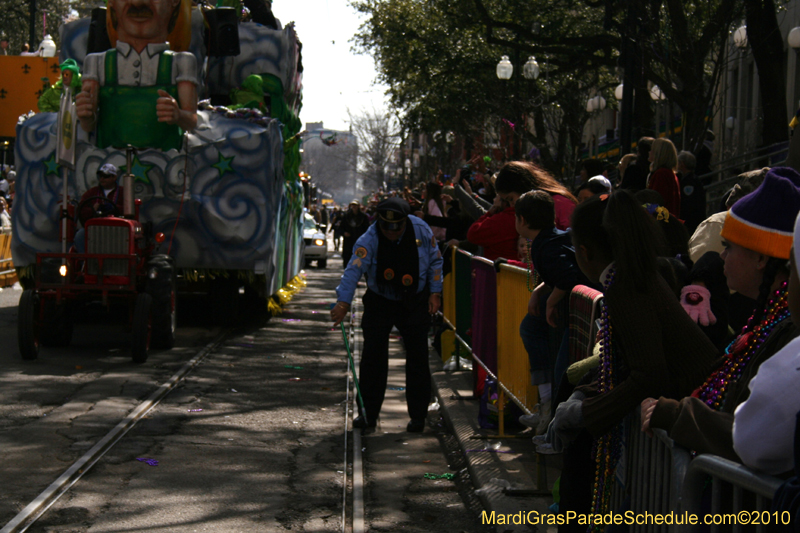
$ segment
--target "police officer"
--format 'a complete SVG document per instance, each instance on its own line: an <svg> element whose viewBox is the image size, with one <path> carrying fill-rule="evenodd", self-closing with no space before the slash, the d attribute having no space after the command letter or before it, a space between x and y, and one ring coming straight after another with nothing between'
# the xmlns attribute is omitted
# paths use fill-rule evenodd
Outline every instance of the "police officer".
<svg viewBox="0 0 800 533"><path fill-rule="evenodd" d="M411 419L407 427L408 432L423 432L431 392L427 337L431 315L437 312L441 305L442 275L442 258L431 230L424 221L410 214L410 204L399 198L389 198L378 205L378 218L356 242L354 254L348 264L337 289L337 304L331 311L332 320L336 326L345 318L361 275L366 273L368 289L362 299L364 308L362 323L364 340L359 379L366 417L360 416L354 421L354 427L364 430L373 429L381 409L387 383L389 335L393 326L397 327L403 339L406 351L406 396L408 412Z"/></svg>

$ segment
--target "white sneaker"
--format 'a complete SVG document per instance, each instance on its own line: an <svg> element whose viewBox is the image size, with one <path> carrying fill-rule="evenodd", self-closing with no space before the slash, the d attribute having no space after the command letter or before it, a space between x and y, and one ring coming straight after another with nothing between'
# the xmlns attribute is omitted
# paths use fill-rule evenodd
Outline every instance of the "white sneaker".
<svg viewBox="0 0 800 533"><path fill-rule="evenodd" d="M518 419L519 423L527 427L532 428L537 428L540 423L541 418L539 413L521 415Z"/></svg>
<svg viewBox="0 0 800 533"><path fill-rule="evenodd" d="M539 435L546 433L550 422L551 416L550 417L551 409L551 401L548 401L540 404L539 415L539 419L538 423L536 427L536 434Z"/></svg>

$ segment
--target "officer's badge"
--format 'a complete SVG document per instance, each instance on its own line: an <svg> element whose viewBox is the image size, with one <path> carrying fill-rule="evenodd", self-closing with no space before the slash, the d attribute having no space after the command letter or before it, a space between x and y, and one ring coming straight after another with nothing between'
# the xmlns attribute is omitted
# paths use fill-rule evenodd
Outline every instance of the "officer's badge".
<svg viewBox="0 0 800 533"><path fill-rule="evenodd" d="M391 268L387 268L384 272L384 277L387 281L391 281L395 276L394 272Z"/></svg>
<svg viewBox="0 0 800 533"><path fill-rule="evenodd" d="M690 196L693 194L694 190L694 186L693 186L688 185L683 188L683 191L686 196Z"/></svg>
<svg viewBox="0 0 800 533"><path fill-rule="evenodd" d="M356 256L363 259L367 257L367 252L366 248L362 247L359 247L355 252Z"/></svg>
<svg viewBox="0 0 800 533"><path fill-rule="evenodd" d="M413 282L413 278L411 275L407 274L403 276L402 280L402 284L407 287L411 286Z"/></svg>
<svg viewBox="0 0 800 533"><path fill-rule="evenodd" d="M420 239L416 239L416 243L417 247L420 247L421 245L421 241Z"/></svg>
<svg viewBox="0 0 800 533"><path fill-rule="evenodd" d="M395 220L396 214L394 211L386 211L384 217L386 219L391 222L393 222Z"/></svg>

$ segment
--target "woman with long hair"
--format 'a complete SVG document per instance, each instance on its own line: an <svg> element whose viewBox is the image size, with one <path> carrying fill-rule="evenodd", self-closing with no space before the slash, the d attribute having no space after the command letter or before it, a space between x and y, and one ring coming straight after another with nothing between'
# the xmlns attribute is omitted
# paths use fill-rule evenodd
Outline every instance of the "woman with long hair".
<svg viewBox="0 0 800 533"><path fill-rule="evenodd" d="M603 286L604 298L600 329L601 347L599 372L594 382L576 389L567 401L560 404L548 431L548 437L555 448L564 445L560 512L603 514L608 513L616 466L622 449L623 419L652 391L669 398L680 398L695 388L708 372L718 351L683 309L672 290L658 272L658 257L663 247L663 240L655 221L627 190L619 190L610 195L603 194L590 198L575 208L572 219L572 237L577 263L588 279ZM559 531L586 531L586 526L570 525L559 526Z"/></svg>
<svg viewBox="0 0 800 533"><path fill-rule="evenodd" d="M654 140L649 154L650 168L651 173L648 178L647 187L660 193L664 201L664 206L675 216L680 215L680 204L681 198L679 181L676 173L678 160L676 148L669 139L661 138Z"/></svg>
<svg viewBox="0 0 800 533"><path fill-rule="evenodd" d="M546 171L533 162L514 161L508 163L502 167L498 174L494 185L498 195L513 207L515 201L524 193L533 190L541 190L551 195L555 204L556 219L555 224L558 229L564 230L570 226L570 217L577 203L577 199L569 190Z"/></svg>
<svg viewBox="0 0 800 533"><path fill-rule="evenodd" d="M425 186L425 202L422 210L424 215L428 215L438 217L445 217L447 212L446 203L442 198L442 187L439 183L433 182L427 182ZM435 237L438 242L445 240L446 234L446 228L431 226Z"/></svg>

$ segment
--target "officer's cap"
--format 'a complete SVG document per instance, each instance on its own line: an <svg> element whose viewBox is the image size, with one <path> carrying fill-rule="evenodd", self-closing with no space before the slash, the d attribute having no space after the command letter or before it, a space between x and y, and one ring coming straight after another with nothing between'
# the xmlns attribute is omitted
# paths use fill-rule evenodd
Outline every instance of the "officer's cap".
<svg viewBox="0 0 800 533"><path fill-rule="evenodd" d="M404 199L393 197L385 200L378 204L377 208L378 212L380 226L384 229L391 231L399 229L410 213L410 206Z"/></svg>
<svg viewBox="0 0 800 533"><path fill-rule="evenodd" d="M102 165L98 171L98 174L105 175L112 175L116 177L118 174L118 170L116 166L110 163L105 163L107 164Z"/></svg>

